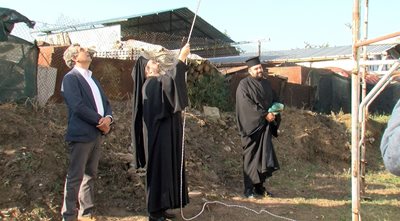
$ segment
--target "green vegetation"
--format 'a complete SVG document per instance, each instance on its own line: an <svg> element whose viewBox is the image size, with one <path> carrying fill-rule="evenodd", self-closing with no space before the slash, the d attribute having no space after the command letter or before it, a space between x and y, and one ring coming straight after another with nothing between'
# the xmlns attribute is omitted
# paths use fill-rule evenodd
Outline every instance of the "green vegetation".
<svg viewBox="0 0 400 221"><path fill-rule="evenodd" d="M203 106L211 106L219 108L222 111L233 111L233 106L230 97L229 90L229 86L225 80L224 76L217 72L214 72L209 75L200 75L197 80L193 82L189 82L188 89L189 99L192 107L201 110Z"/></svg>

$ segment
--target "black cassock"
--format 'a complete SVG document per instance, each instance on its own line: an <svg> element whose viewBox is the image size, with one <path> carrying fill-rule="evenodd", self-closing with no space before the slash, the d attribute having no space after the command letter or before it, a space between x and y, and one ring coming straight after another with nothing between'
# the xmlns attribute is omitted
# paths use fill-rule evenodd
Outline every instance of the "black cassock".
<svg viewBox="0 0 400 221"><path fill-rule="evenodd" d="M236 93L236 118L243 147L243 171L251 180L253 184L263 183L266 177L271 176L273 171L279 170L279 165L272 142L272 135L277 136L277 131L281 117L277 114L275 122L268 123L265 117L273 103L277 101L268 79L258 79L248 76L240 81Z"/></svg>
<svg viewBox="0 0 400 221"><path fill-rule="evenodd" d="M141 56L138 60L132 73L135 87L133 98L133 115L132 144L136 157L136 168L146 168L147 177L147 207L149 213L157 212L163 210L176 208L180 208L180 183L182 152L182 140L183 132L181 112L188 104L187 90L185 80L185 72L187 67L181 60L176 66L176 68L165 74L158 77L151 77L144 80L144 68L148 61ZM182 177L183 179L183 196L182 205L184 206L189 202L187 186L183 167Z"/></svg>

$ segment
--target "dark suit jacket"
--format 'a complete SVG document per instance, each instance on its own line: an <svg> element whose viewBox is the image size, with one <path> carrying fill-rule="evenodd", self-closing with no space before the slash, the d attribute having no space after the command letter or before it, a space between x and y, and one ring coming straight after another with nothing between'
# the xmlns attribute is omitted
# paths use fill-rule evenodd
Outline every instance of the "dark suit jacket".
<svg viewBox="0 0 400 221"><path fill-rule="evenodd" d="M62 83L63 87L62 94L67 105L68 109L68 125L66 137L66 141L75 142L88 142L94 140L101 132L96 126L101 118L101 116L97 113L97 109L93 95L90 86L78 70L73 69L65 75ZM99 82L92 76L92 78L98 87L102 98L104 109L104 116L112 115L111 107L107 98Z"/></svg>

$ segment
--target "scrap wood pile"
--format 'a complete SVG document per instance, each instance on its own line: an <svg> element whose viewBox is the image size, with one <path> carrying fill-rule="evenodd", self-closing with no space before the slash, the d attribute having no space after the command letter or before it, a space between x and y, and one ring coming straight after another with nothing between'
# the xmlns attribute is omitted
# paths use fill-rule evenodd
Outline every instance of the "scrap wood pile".
<svg viewBox="0 0 400 221"><path fill-rule="evenodd" d="M196 59L197 60L192 59L194 60L189 60L188 66L189 66L187 79L189 83L192 83L202 79L205 76L211 76L216 74L219 73L215 66L213 66L208 60L204 60Z"/></svg>

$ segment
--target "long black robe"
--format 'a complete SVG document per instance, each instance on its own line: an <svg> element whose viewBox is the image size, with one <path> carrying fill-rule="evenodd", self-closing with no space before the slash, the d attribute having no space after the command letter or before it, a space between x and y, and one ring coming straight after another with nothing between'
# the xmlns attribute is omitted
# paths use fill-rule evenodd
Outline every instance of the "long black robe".
<svg viewBox="0 0 400 221"><path fill-rule="evenodd" d="M143 120L142 130L136 127L135 132L136 140L140 140L143 135L143 143L140 145L135 145L138 167L146 167L147 171L147 207L149 213L159 212L161 210L171 209L180 207L180 183L182 152L182 138L183 132L181 111L188 105L188 101L185 77L186 65L180 60L175 69L164 75L157 77L151 77L145 80L142 86L141 93L142 103L137 106L142 105L142 119L139 115L137 110L133 125L139 125L138 121ZM182 206L184 206L189 202L187 186L184 172L182 172ZM142 69L139 67L143 60L139 60L135 69ZM145 157L145 161L143 161L143 152ZM182 171L186 171L183 166Z"/></svg>
<svg viewBox="0 0 400 221"><path fill-rule="evenodd" d="M253 184L263 183L266 177L271 176L273 171L279 170L279 165L272 142L272 134L277 135L277 129L281 118L277 115L276 122L268 123L265 117L273 103L277 101L276 97L267 79L258 79L248 76L240 81L236 93L236 118L243 147L243 171L251 180Z"/></svg>

